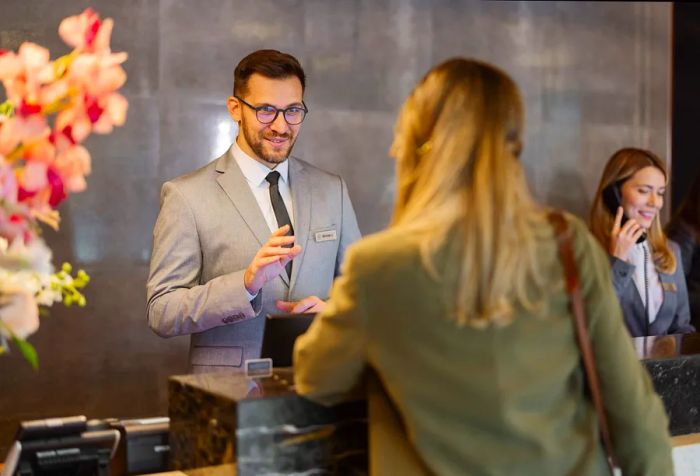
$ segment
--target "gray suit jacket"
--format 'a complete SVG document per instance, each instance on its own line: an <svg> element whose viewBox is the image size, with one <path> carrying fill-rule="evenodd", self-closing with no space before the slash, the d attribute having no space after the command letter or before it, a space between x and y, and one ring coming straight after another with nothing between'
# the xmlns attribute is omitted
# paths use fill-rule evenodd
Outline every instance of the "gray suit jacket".
<svg viewBox="0 0 700 476"><path fill-rule="evenodd" d="M689 333L695 332L694 328L690 323L690 317L688 296L680 253L676 243L670 242L671 247L675 255L677 263L675 274L658 273L663 289L663 302L654 321L647 328L644 305L641 297L633 281L634 265L614 257L610 257L612 269L612 281L623 311L624 320L630 334L634 337L649 335L659 335Z"/></svg>
<svg viewBox="0 0 700 476"><path fill-rule="evenodd" d="M302 246L302 252L294 259L291 279L284 273L267 283L253 302L249 302L243 283L243 273L259 248L267 241L271 233L245 178L229 151L215 161L191 173L165 183L161 192L161 208L154 230L150 273L147 285L147 311L149 326L162 337L191 334L190 361L194 372L237 369L247 359L259 357L265 314L280 312L275 305L276 300L298 300L311 295L327 298L333 279L338 274L346 248L361 237L345 182L338 176L330 174L296 158L289 158L289 179L293 202L296 242Z"/></svg>

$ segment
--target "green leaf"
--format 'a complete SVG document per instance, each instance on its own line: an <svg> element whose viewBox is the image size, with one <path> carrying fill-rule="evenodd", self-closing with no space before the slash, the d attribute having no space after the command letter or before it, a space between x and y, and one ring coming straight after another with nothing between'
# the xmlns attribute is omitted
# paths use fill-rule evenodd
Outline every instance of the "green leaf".
<svg viewBox="0 0 700 476"><path fill-rule="evenodd" d="M30 343L23 339L18 338L17 336L12 336L13 340L26 360L28 361L34 370L38 370L38 357L37 353L35 349Z"/></svg>
<svg viewBox="0 0 700 476"><path fill-rule="evenodd" d="M14 113L14 109L12 103L8 100L4 101L6 102L0 103L0 115L11 117Z"/></svg>

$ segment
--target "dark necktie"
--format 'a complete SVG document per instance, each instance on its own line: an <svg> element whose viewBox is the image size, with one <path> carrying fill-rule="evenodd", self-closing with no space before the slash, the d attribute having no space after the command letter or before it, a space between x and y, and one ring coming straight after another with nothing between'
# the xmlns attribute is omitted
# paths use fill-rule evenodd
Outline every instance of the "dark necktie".
<svg viewBox="0 0 700 476"><path fill-rule="evenodd" d="M266 176L266 180L269 184L269 191L270 199L277 223L279 228L285 225L289 225L290 229L287 235L293 235L294 232L289 215L280 193L278 184L280 177L280 173L276 171L272 171ZM286 266L286 271L291 280L292 266L291 260ZM291 247L294 245L289 245L286 247Z"/></svg>

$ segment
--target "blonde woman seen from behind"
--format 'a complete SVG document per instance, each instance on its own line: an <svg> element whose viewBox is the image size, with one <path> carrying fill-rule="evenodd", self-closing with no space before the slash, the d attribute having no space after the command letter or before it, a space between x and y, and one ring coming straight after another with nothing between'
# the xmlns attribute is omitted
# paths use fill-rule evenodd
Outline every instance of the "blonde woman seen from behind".
<svg viewBox="0 0 700 476"><path fill-rule="evenodd" d="M391 227L354 245L344 264L344 273L335 281L329 304L295 345L295 383L299 393L324 403L336 402L362 379L366 369L372 369L392 403L403 429L395 432L387 427L392 418L376 414L370 393L370 465L372 474L505 475L603 475L607 469L594 409L584 389L584 379L554 234L546 219L546 211L532 200L518 158L521 147L523 108L518 88L504 72L476 60L452 59L432 69L408 97L398 118L392 152L396 160L398 190ZM614 448L624 475L673 475L666 415L647 375L634 354L610 280L608 259L580 220L567 216L572 235L593 346Z"/></svg>

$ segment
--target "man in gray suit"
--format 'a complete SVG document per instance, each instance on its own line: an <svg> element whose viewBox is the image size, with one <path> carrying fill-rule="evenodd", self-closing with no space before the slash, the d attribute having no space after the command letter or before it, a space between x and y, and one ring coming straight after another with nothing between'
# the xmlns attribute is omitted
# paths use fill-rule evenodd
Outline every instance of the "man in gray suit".
<svg viewBox="0 0 700 476"><path fill-rule="evenodd" d="M259 357L265 314L283 311L316 312L322 309L333 279L337 276L346 248L361 236L345 182L340 177L323 171L299 159L289 156L307 111L303 101L305 74L297 60L290 55L271 50L261 50L248 55L235 69L233 94L227 102L229 112L239 127L238 138L226 153L206 166L164 184L161 193L161 209L154 229L152 258L147 288L149 326L162 337L191 334L190 361L194 372L239 369L247 359Z"/></svg>

